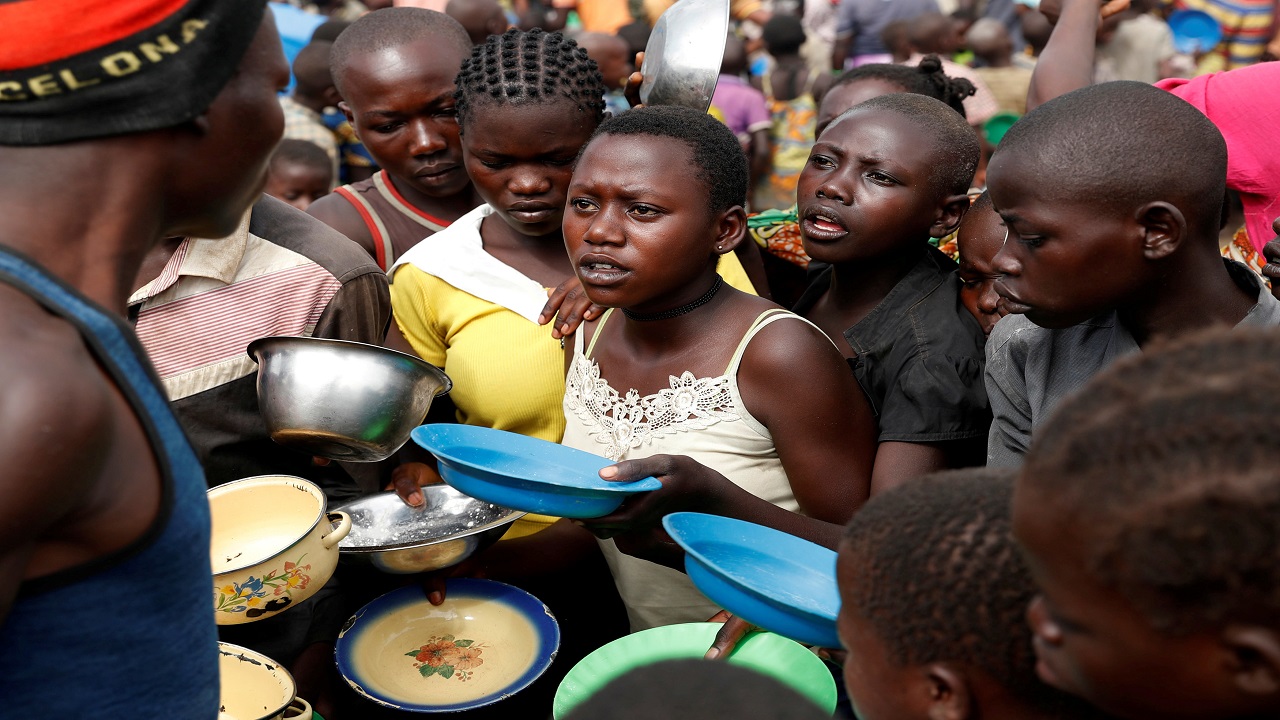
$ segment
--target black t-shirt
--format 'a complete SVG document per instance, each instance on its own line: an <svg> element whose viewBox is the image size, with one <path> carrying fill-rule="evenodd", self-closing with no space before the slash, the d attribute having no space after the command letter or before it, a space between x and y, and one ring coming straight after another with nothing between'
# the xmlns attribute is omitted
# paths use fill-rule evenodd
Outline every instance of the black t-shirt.
<svg viewBox="0 0 1280 720"><path fill-rule="evenodd" d="M960 302L956 264L935 248L928 247L910 271L867 316L842 334L857 357L849 361L858 382L870 402L878 421L878 441L935 442L986 437L992 419L984 384L984 336L980 326ZM821 271L793 309L802 316L830 287L831 268Z"/></svg>

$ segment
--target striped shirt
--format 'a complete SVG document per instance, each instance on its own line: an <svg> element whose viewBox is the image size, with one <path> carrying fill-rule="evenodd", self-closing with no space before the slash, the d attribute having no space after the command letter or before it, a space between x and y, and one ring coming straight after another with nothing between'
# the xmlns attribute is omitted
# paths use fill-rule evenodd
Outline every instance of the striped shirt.
<svg viewBox="0 0 1280 720"><path fill-rule="evenodd" d="M381 344L391 316L387 279L358 245L309 216L265 195L232 235L218 240L190 238L183 240L158 277L135 292L129 302L138 335L159 374L165 390L200 457L211 486L256 474L292 474L315 480L328 491L338 489L355 492L351 482L336 464L325 468L313 467L309 458L271 442L259 412L256 390L256 365L245 350L257 338L277 335L331 338Z"/></svg>

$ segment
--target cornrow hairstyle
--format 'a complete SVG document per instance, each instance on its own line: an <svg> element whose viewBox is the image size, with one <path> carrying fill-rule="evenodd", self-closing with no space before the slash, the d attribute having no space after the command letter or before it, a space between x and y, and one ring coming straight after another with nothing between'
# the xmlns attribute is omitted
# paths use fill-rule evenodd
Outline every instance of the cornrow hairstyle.
<svg viewBox="0 0 1280 720"><path fill-rule="evenodd" d="M408 7L393 7L367 13L340 33L333 42L330 58L333 79L340 94L346 96L343 85L346 70L353 57L422 42L440 48L452 45L455 51L470 52L472 46L470 38L460 23L442 12Z"/></svg>
<svg viewBox="0 0 1280 720"><path fill-rule="evenodd" d="M1216 247L1226 189L1227 146L1221 132L1205 115L1184 100L1148 84L1134 81L1116 81L1082 88L1044 103L1016 122L1004 136L992 159L993 167L1003 157L1014 156L1013 162L1040 172L1052 172L1053 196L1129 216L1140 206L1157 201L1174 203L1185 217L1191 233Z"/></svg>
<svg viewBox="0 0 1280 720"><path fill-rule="evenodd" d="M1040 682L1036 674L1032 635L1023 615L1037 590L1011 536L1011 504L1014 470L981 467L930 474L873 497L849 523L838 557L842 567L852 569L858 582L840 587L842 600L872 627L895 665L914 666L938 662L962 662L986 672L1012 695L1056 718L1098 717L1097 712Z"/></svg>
<svg viewBox="0 0 1280 720"><path fill-rule="evenodd" d="M943 70L941 59L936 55L926 55L917 66L886 64L871 64L863 65L845 72L834 82L833 87L868 79L879 80L899 86L906 92L928 96L943 102L962 116L968 118L962 101L975 94L977 89L968 79L948 77Z"/></svg>
<svg viewBox="0 0 1280 720"><path fill-rule="evenodd" d="M1053 511L1080 534L1086 567L1101 583L1118 591L1162 634L1178 635L1238 622L1261 622L1275 627L1280 616L1280 468L1280 418L1268 388L1280 386L1280 329L1212 329L1122 359L1063 402L1037 434L1019 478L1019 489L1053 502Z"/></svg>
<svg viewBox="0 0 1280 720"><path fill-rule="evenodd" d="M930 179L933 189L940 195L968 192L980 159L981 150L976 134L966 121L942 103L930 97L911 93L893 93L872 98L843 113L832 125L850 114L878 110L892 112L902 117L904 122L916 125L924 130L934 145L935 161L932 166Z"/></svg>
<svg viewBox="0 0 1280 720"><path fill-rule="evenodd" d="M714 215L736 206L745 206L749 183L749 169L746 157L736 136L722 123L705 113L678 106L651 106L625 112L607 119L597 128L589 145L602 135L644 135L676 139L690 147L694 171L699 180L707 187L709 208Z"/></svg>
<svg viewBox="0 0 1280 720"><path fill-rule="evenodd" d="M574 40L556 32L549 33L536 28L528 32L512 29L500 36L489 36L484 44L474 46L470 57L464 61L456 80L455 101L460 127L464 129L476 103L486 102L525 104L567 99L576 103L579 109L598 123L603 117L605 109L604 97L608 90L595 62Z"/></svg>

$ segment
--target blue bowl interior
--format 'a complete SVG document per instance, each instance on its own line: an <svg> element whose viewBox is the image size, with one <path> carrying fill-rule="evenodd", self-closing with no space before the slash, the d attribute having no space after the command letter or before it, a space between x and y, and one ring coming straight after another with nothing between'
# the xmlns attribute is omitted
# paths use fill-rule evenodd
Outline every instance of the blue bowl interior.
<svg viewBox="0 0 1280 720"><path fill-rule="evenodd" d="M669 515L662 521L666 531L687 553L720 578L758 599L778 608L834 624L840 603L835 574L836 552L774 529L734 519L699 513L684 512Z"/></svg>
<svg viewBox="0 0 1280 720"><path fill-rule="evenodd" d="M654 478L646 478L630 483L615 483L602 480L598 474L601 469L614 463L605 458L554 443L501 430L458 424L431 424L416 428L411 435L414 441L444 462L476 479L533 491L567 494L628 494L661 489L661 483Z"/></svg>
<svg viewBox="0 0 1280 720"><path fill-rule="evenodd" d="M404 587L381 596L360 609L348 621L338 638L335 649L336 663L341 674L358 693L380 705L407 711L429 713L462 711L495 703L525 688L540 676L553 662L559 647L560 633L556 619L541 601L521 589L499 582L476 579L453 579L448 581L445 608L459 601L476 601L479 607L501 606L501 611L516 613L527 620L535 636L534 660L524 672L500 690L462 702L433 704L380 693L372 675L376 668L361 667L354 648L364 633L380 621L396 615L431 607L422 588L417 586Z"/></svg>
<svg viewBox="0 0 1280 720"><path fill-rule="evenodd" d="M1176 49L1183 53L1206 52L1216 47L1222 38L1222 29L1217 20L1207 13L1196 10L1181 10L1172 13L1168 19L1168 24L1173 34Z"/></svg>

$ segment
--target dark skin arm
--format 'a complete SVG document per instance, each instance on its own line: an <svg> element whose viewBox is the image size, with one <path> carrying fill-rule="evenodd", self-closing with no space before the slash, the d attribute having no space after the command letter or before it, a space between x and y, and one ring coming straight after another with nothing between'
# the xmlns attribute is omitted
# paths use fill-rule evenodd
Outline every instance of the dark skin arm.
<svg viewBox="0 0 1280 720"><path fill-rule="evenodd" d="M845 61L853 44L854 38L853 34L846 36L838 36L833 44L832 67L837 72L842 72L845 66Z"/></svg>
<svg viewBox="0 0 1280 720"><path fill-rule="evenodd" d="M752 188L771 171L772 160L772 144L769 129L765 128L751 132L749 144L750 180Z"/></svg>
<svg viewBox="0 0 1280 720"><path fill-rule="evenodd" d="M883 442L876 448L875 467L871 484L871 493L874 495L897 486L913 478L929 473L954 468L983 463L986 437L971 441L957 441L942 443Z"/></svg>
<svg viewBox="0 0 1280 720"><path fill-rule="evenodd" d="M376 252L371 234L355 208L344 198L339 195L332 193L319 199L308 207L306 212L357 243L372 257L376 257Z"/></svg>
<svg viewBox="0 0 1280 720"><path fill-rule="evenodd" d="M1271 293L1280 300L1280 217L1273 222L1272 229L1277 233L1277 237L1270 241L1263 249L1263 254L1267 261L1262 272L1271 282Z"/></svg>
<svg viewBox="0 0 1280 720"><path fill-rule="evenodd" d="M739 371L740 392L749 411L769 429L803 515L784 510L745 491L720 474L686 457L662 455L620 463L600 471L605 480L632 481L652 474L664 483L664 489L631 498L612 515L585 522L598 535L615 537L622 549L660 555L646 558L668 563L675 562L658 529L664 515L683 510L701 511L770 526L832 548L838 543L843 525L868 497L875 444L875 423L870 408L834 347L816 330L796 321L783 319L762 330L748 348Z"/></svg>
<svg viewBox="0 0 1280 720"><path fill-rule="evenodd" d="M1092 84L1095 58L1096 32L1101 20L1127 8L1130 0L1114 0L1101 4L1096 0L1044 0L1039 10L1057 23L1034 71L1029 89L1027 107L1028 111L1056 97Z"/></svg>

